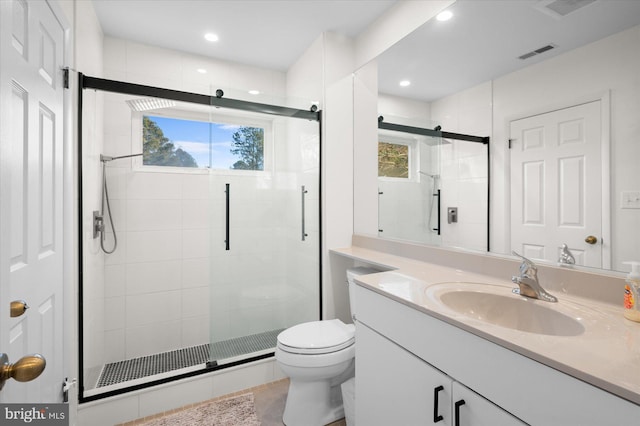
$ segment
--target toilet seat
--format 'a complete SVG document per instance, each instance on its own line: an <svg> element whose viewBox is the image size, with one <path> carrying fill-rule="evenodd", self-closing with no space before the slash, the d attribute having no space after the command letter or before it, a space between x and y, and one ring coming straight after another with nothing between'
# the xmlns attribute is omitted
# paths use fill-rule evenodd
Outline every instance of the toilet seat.
<svg viewBox="0 0 640 426"><path fill-rule="evenodd" d="M283 351L296 354L315 355L335 352L353 345L355 341L355 326L351 324L348 325L337 319L332 320L316 321L299 324L288 329L280 333L277 338L278 346Z"/></svg>

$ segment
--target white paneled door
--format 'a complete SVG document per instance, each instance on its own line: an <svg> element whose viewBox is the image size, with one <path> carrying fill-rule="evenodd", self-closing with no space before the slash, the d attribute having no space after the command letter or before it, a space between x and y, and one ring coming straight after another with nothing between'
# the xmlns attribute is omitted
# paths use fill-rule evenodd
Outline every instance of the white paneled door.
<svg viewBox="0 0 640 426"><path fill-rule="evenodd" d="M530 259L541 259L557 262L562 244L567 244L576 259L576 264L594 267L602 267L602 225L603 173L601 146L601 101L595 101L514 121L510 123L511 155L511 248Z"/></svg>
<svg viewBox="0 0 640 426"><path fill-rule="evenodd" d="M46 359L46 368L38 378L30 382L7 381L0 393L0 402L60 402L62 398L63 366L63 146L63 78L64 30L47 1L1 0L0 5L0 51L1 57L0 80L0 342L0 351L7 354L11 364L28 354L39 353ZM29 307L21 316L10 317L10 301L24 300Z"/></svg>

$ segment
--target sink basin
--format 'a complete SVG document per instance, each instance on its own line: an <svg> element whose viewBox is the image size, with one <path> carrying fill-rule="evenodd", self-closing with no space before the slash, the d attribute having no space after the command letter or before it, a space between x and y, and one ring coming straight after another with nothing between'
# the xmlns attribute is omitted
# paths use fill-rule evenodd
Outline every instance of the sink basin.
<svg viewBox="0 0 640 426"><path fill-rule="evenodd" d="M532 299L512 293L510 288L495 285L472 283L457 283L444 283L432 286L427 289L427 294L438 303L458 313L470 318L499 326L530 333L558 336L579 336L586 330L578 320L559 310L567 310L564 302L553 303Z"/></svg>

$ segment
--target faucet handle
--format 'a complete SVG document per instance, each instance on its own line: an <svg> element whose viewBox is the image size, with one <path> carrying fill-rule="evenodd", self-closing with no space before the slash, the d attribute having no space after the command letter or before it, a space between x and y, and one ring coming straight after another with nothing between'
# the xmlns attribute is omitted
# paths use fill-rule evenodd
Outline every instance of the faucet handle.
<svg viewBox="0 0 640 426"><path fill-rule="evenodd" d="M561 249L561 253L558 262L562 264L572 265L575 264L575 259L568 247L567 244L563 244Z"/></svg>

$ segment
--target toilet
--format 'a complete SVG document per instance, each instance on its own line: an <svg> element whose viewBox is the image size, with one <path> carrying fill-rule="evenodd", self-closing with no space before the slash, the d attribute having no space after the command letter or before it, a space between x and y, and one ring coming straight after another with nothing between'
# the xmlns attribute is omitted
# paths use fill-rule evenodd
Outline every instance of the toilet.
<svg viewBox="0 0 640 426"><path fill-rule="evenodd" d="M355 370L355 325L347 324L338 319L317 321L299 324L285 330L278 335L275 356L278 364L282 370L290 379L289 389L283 417L284 424L288 426L315 426L325 425L345 417L341 388L341 384L354 376ZM361 267L347 269L347 282L349 289L350 305L353 315L352 288L355 276L379 272L379 270Z"/></svg>

